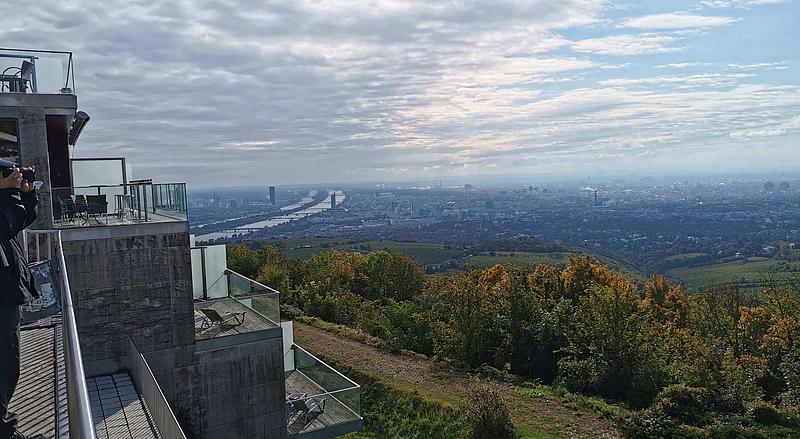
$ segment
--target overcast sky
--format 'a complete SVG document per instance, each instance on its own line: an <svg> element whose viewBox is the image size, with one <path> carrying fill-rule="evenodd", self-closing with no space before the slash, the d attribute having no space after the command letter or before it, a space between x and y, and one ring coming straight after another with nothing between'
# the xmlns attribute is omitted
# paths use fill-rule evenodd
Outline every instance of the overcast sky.
<svg viewBox="0 0 800 439"><path fill-rule="evenodd" d="M0 46L74 51L78 105L92 117L75 150L78 156L125 156L134 163L136 176L162 181L187 181L195 187L379 180L495 173L579 173L639 169L791 170L800 167L800 0L697 0L693 1L509 0L480 1L388 0L283 0L152 1L108 0L101 2L38 0L0 13Z"/></svg>

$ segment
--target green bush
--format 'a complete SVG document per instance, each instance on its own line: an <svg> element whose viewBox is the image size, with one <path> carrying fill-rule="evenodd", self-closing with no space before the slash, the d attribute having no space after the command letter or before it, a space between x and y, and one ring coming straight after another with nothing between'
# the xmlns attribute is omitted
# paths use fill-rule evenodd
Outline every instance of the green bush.
<svg viewBox="0 0 800 439"><path fill-rule="evenodd" d="M474 385L469 396L462 404L462 410L467 421L470 425L472 430L470 437L474 439L515 439L516 435L508 408L496 392L486 386Z"/></svg>
<svg viewBox="0 0 800 439"><path fill-rule="evenodd" d="M681 423L693 425L702 425L708 422L707 409L708 399L706 389L690 387L682 384L677 384L666 387L659 393L653 406L652 410Z"/></svg>

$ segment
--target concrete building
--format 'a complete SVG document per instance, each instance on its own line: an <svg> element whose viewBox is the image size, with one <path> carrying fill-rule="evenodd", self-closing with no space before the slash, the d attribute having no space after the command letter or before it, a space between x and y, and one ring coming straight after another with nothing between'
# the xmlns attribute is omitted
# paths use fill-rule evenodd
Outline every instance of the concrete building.
<svg viewBox="0 0 800 439"><path fill-rule="evenodd" d="M270 203L274 206L276 203L276 190L275 186L269 186L269 197Z"/></svg>
<svg viewBox="0 0 800 439"><path fill-rule="evenodd" d="M225 268L225 246L194 247L189 233L185 184L158 184L149 179L133 180L128 163L122 158L74 159L68 146L75 143L88 117L78 111L70 52L0 50L0 66L4 69L20 64L19 73L0 79L0 156L27 166L33 164L42 183L37 220L24 237L29 259L43 267L37 280L44 295L38 303L27 305L21 339L23 369L20 385L11 404L20 417L19 429L26 434L42 433L49 437L96 438L329 438L361 429L359 386L293 343L291 322L281 322L279 310L280 293Z"/></svg>

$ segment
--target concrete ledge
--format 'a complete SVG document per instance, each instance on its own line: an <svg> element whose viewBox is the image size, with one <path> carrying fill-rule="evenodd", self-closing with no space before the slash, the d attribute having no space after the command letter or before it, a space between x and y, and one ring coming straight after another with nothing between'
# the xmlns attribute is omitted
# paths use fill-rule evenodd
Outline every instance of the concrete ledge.
<svg viewBox="0 0 800 439"><path fill-rule="evenodd" d="M49 114L74 115L77 108L77 98L75 95L59 94L39 94L17 93L0 93L0 107L38 107L44 109L45 114Z"/></svg>
<svg viewBox="0 0 800 439"><path fill-rule="evenodd" d="M188 222L184 220L176 221L104 226L60 229L63 242L80 241L99 239L120 238L148 235L158 235L178 233L189 233L189 227Z"/></svg>
<svg viewBox="0 0 800 439"><path fill-rule="evenodd" d="M240 334L223 336L209 339L197 340L195 343L197 353L198 352L216 349L266 340L276 339L282 337L282 330L279 326L274 328Z"/></svg>

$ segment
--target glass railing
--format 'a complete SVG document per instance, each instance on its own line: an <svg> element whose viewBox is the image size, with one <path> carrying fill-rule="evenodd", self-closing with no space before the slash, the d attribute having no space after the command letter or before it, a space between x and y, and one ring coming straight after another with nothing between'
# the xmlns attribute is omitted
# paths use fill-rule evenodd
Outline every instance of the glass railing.
<svg viewBox="0 0 800 439"><path fill-rule="evenodd" d="M257 282L231 270L226 270L223 275L209 286L203 298L212 299L230 297L262 316L275 326L280 326L280 292Z"/></svg>
<svg viewBox="0 0 800 439"><path fill-rule="evenodd" d="M360 430L362 420L361 413L360 386L299 346L293 344L289 353L293 357L286 363L290 366L286 372L287 428L290 435L301 434L316 430L337 427L340 434L350 431ZM344 426L350 426L345 430L340 430Z"/></svg>
<svg viewBox="0 0 800 439"><path fill-rule="evenodd" d="M75 94L72 56L71 52L24 50L0 48L0 93L56 94Z"/></svg>
<svg viewBox="0 0 800 439"><path fill-rule="evenodd" d="M55 228L90 227L137 223L183 221L187 220L187 210L186 189L184 183L156 184L147 182L115 185L97 185L68 188L52 188L53 217Z"/></svg>

